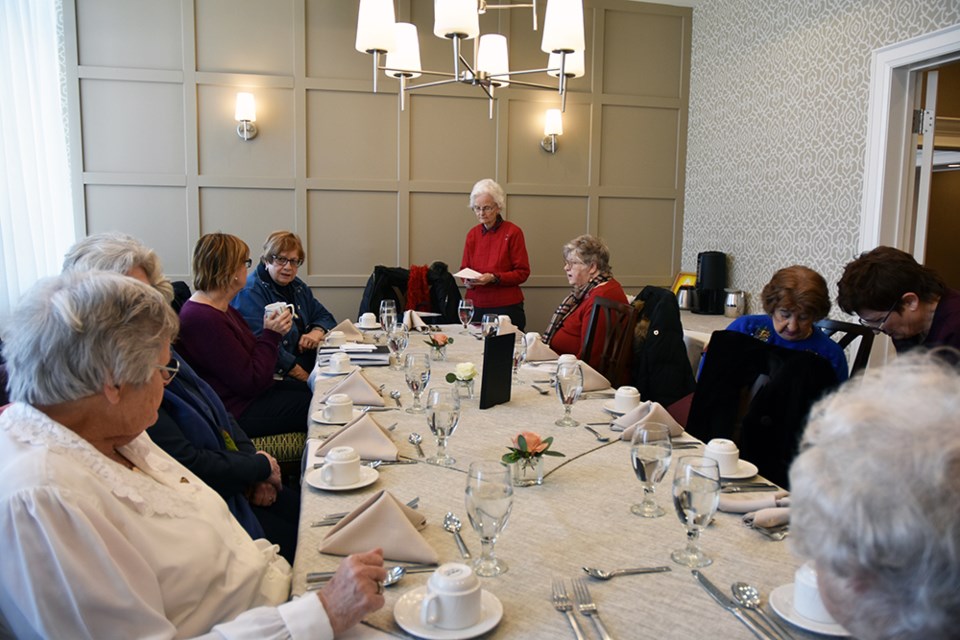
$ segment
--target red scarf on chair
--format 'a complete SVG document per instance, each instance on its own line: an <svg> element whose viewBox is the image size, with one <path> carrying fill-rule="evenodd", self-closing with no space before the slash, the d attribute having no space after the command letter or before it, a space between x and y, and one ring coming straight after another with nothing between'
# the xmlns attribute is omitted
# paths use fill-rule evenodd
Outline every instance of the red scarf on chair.
<svg viewBox="0 0 960 640"><path fill-rule="evenodd" d="M405 310L428 311L432 310L429 287L427 276L428 272L428 267L424 265L410 265Z"/></svg>

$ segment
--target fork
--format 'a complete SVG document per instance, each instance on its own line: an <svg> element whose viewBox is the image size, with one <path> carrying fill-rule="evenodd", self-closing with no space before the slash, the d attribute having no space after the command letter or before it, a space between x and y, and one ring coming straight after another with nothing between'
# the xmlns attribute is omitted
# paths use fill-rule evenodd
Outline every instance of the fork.
<svg viewBox="0 0 960 640"><path fill-rule="evenodd" d="M337 524L341 520L349 514L349 512L340 512L336 513L331 513L323 515L320 520L313 521L311 525L313 527L332 526ZM406 503L408 507L415 509L418 507L419 501L419 495Z"/></svg>
<svg viewBox="0 0 960 640"><path fill-rule="evenodd" d="M563 578L554 578L552 584L552 599L555 609L566 614L577 640L584 640L583 633L577 620L572 611L573 606L567 593Z"/></svg>
<svg viewBox="0 0 960 640"><path fill-rule="evenodd" d="M588 586L583 578L572 580L575 595L580 613L592 619L597 628L598 632L603 640L613 640L605 628L600 618L597 606L594 602L590 594Z"/></svg>

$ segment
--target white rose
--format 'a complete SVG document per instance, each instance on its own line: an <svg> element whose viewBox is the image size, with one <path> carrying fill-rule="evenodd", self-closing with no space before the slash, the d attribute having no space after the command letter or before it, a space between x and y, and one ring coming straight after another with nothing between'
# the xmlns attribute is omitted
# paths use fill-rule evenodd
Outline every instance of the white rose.
<svg viewBox="0 0 960 640"><path fill-rule="evenodd" d="M455 373L456 378L460 380L471 380L476 376L478 372L475 366L472 362L464 362L456 364Z"/></svg>

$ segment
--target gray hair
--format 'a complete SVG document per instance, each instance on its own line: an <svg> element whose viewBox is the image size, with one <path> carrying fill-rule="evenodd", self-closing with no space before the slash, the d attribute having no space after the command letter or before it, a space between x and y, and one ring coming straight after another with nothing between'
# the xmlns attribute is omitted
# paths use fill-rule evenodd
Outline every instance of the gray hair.
<svg viewBox="0 0 960 640"><path fill-rule="evenodd" d="M612 269L610 263L610 254L608 248L601 238L586 234L577 237L564 245L562 252L565 260L570 260L571 256L580 260L589 267L593 265L597 266L600 275L612 276Z"/></svg>
<svg viewBox="0 0 960 640"><path fill-rule="evenodd" d="M477 182L474 186L470 194L470 207L474 206L476 198L482 195L486 195L490 196L502 211L505 207L505 193L501 186L496 181L486 178Z"/></svg>
<svg viewBox="0 0 960 640"><path fill-rule="evenodd" d="M36 406L54 405L98 394L107 384L144 384L154 375L158 352L175 338L179 325L175 312L157 291L135 279L115 273L97 271L69 272L41 280L24 294L4 329L3 353L7 362L10 399Z"/></svg>
<svg viewBox="0 0 960 640"><path fill-rule="evenodd" d="M135 237L119 232L107 232L91 235L78 241L68 250L62 267L63 271L84 271L95 270L108 271L128 275L131 270L137 267L143 268L151 285L161 293L168 302L172 301L174 296L172 285L164 276L159 258L156 253Z"/></svg>
<svg viewBox="0 0 960 640"><path fill-rule="evenodd" d="M854 379L814 406L804 437L804 449L793 464L790 474L792 493L791 525L797 550L816 561L822 580L837 587L838 594L853 594L849 601L835 603L846 619L838 620L857 638L919 638L952 637L960 626L960 374L929 354L900 356L893 364L867 372L863 379Z"/></svg>

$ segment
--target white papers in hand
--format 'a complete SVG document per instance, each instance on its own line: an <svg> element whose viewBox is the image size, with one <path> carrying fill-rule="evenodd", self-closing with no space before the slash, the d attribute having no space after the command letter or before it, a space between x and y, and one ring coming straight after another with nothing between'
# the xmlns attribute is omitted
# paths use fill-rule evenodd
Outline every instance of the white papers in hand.
<svg viewBox="0 0 960 640"><path fill-rule="evenodd" d="M468 268L465 268L453 274L453 276L466 280L473 280L478 278L482 276L482 274L472 269Z"/></svg>

